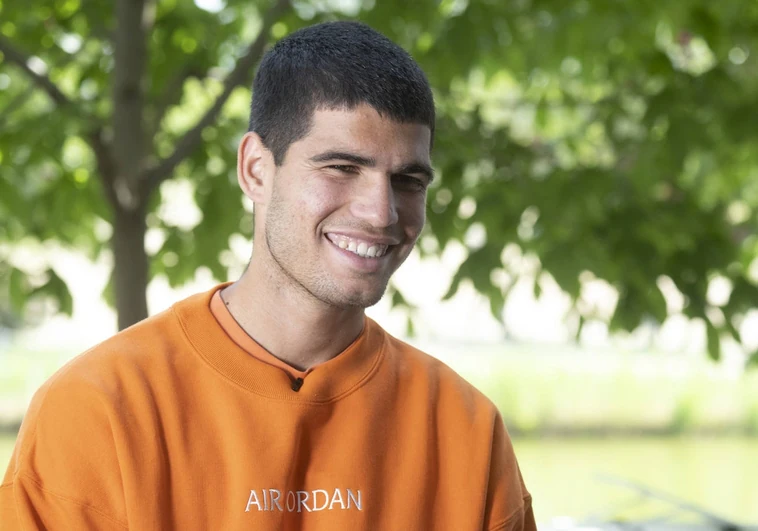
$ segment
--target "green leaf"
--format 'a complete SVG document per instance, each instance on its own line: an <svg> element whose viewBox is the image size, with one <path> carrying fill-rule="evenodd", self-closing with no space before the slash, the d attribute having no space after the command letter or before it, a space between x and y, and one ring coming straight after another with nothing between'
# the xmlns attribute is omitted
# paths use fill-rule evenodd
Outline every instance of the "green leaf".
<svg viewBox="0 0 758 531"><path fill-rule="evenodd" d="M399 289L393 287L392 292L391 301L391 305L393 308L400 307L404 307L410 309L416 308L415 306L408 302Z"/></svg>
<svg viewBox="0 0 758 531"><path fill-rule="evenodd" d="M58 311L70 317L73 312L73 300L67 285L55 272L52 268L46 271L46 275L48 276L48 280L41 286L32 290L29 294L29 298L41 295L49 297L56 301L58 307Z"/></svg>
<svg viewBox="0 0 758 531"><path fill-rule="evenodd" d="M9 277L9 293L11 306L14 312L21 314L25 305L28 289L26 279L26 275L20 270L16 268L12 268Z"/></svg>
<svg viewBox="0 0 758 531"><path fill-rule="evenodd" d="M706 319L707 341L707 352L709 357L714 361L719 361L721 354L721 343L719 330L710 322L712 321Z"/></svg>
<svg viewBox="0 0 758 531"><path fill-rule="evenodd" d="M406 319L406 333L407 337L411 338L415 337L415 330L414 321L412 315L409 314Z"/></svg>

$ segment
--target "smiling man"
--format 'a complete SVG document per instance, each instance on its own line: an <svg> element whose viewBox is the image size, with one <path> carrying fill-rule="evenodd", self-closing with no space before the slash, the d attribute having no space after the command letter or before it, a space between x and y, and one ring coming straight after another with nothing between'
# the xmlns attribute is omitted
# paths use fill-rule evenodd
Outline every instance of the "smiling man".
<svg viewBox="0 0 758 531"><path fill-rule="evenodd" d="M430 156L434 126L434 102L425 74L402 49L363 24L339 21L303 29L282 40L266 54L254 81L250 129L239 145L237 172L240 188L255 204L254 252L241 279L192 297L120 333L69 363L44 385L33 399L0 492L0 520L4 529L435 530L467 531L535 530L531 503L499 412L490 401L442 363L387 334L363 312L380 299L392 274L409 255L424 225L427 188L433 177Z"/></svg>

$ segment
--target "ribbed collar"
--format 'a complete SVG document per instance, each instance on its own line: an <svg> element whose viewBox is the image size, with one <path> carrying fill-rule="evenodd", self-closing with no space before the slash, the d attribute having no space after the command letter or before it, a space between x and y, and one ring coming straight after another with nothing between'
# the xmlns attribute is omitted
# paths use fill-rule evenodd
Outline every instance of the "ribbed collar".
<svg viewBox="0 0 758 531"><path fill-rule="evenodd" d="M293 391L291 378L282 370L260 361L238 346L225 332L213 316L210 307L211 297L223 284L203 293L197 294L175 304L172 308L187 338L198 354L212 367L230 381L256 394L273 399L318 404L333 402L350 394L368 381L377 371L384 357L386 333L372 320L366 316L363 331L354 342L334 358L317 366L306 376L300 391Z"/></svg>

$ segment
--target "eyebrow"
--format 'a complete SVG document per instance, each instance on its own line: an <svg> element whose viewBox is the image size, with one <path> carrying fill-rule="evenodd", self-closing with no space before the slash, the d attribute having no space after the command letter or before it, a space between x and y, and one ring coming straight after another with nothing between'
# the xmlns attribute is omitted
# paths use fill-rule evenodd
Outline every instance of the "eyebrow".
<svg viewBox="0 0 758 531"><path fill-rule="evenodd" d="M434 172L432 167L426 164L420 163L411 163L403 166L397 169L394 173L399 174L420 174L425 175L430 183L434 180Z"/></svg>
<svg viewBox="0 0 758 531"><path fill-rule="evenodd" d="M359 166L370 167L376 167L376 159L371 157L367 157L348 152L336 151L328 151L309 158L313 162L346 161ZM432 167L426 163L413 162L404 165L392 171L393 174L421 174L426 176L431 184L434 178L434 172Z"/></svg>

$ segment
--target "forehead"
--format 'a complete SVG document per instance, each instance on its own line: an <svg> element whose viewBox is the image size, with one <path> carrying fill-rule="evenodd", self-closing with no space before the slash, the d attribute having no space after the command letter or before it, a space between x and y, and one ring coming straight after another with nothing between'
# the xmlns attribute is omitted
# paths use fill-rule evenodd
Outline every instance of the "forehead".
<svg viewBox="0 0 758 531"><path fill-rule="evenodd" d="M313 115L310 129L307 135L290 146L290 152L301 157L310 157L326 150L346 151L374 158L380 163L395 164L414 162L429 164L431 132L428 126L415 123L402 123L381 115L376 109L367 105L359 105L352 109L317 109Z"/></svg>

